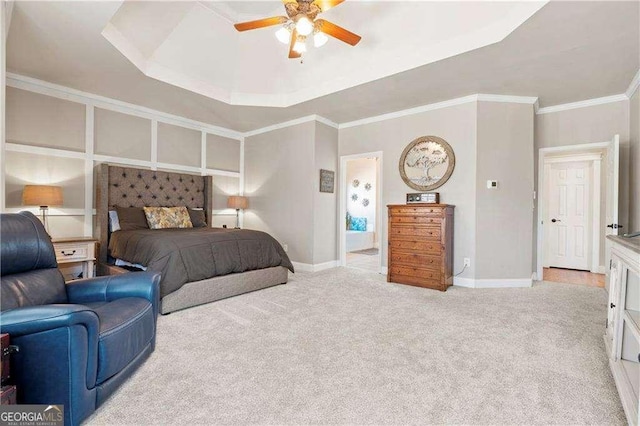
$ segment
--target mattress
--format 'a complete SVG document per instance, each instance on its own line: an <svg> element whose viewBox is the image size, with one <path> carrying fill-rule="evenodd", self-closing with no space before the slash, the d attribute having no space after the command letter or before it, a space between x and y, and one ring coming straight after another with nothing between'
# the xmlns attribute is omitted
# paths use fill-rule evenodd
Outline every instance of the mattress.
<svg viewBox="0 0 640 426"><path fill-rule="evenodd" d="M121 231L112 232L109 243L109 256L146 267L148 271L162 273L160 286L161 298L181 288L184 284L230 274L279 266L283 266L294 273L293 265L280 244L268 233L252 230L215 228L188 228L184 229L149 229Z"/></svg>

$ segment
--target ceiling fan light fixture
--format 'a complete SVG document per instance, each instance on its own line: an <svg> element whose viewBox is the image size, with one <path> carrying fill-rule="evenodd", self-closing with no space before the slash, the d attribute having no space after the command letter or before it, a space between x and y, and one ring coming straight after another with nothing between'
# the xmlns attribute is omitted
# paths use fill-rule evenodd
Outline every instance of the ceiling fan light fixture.
<svg viewBox="0 0 640 426"><path fill-rule="evenodd" d="M309 35L313 31L314 27L313 23L305 16L302 16L297 20L296 25L296 29L299 34L305 36Z"/></svg>
<svg viewBox="0 0 640 426"><path fill-rule="evenodd" d="M315 33L313 38L314 42L314 47L318 48L322 46L327 43L328 39L328 38L324 33L318 32L316 33Z"/></svg>
<svg viewBox="0 0 640 426"><path fill-rule="evenodd" d="M295 43L293 49L296 52L301 54L307 51L306 43L305 42L304 38L300 39L300 37Z"/></svg>
<svg viewBox="0 0 640 426"><path fill-rule="evenodd" d="M275 33L276 38L282 43L288 45L290 42L291 34L288 28L287 28L283 26L278 30Z"/></svg>

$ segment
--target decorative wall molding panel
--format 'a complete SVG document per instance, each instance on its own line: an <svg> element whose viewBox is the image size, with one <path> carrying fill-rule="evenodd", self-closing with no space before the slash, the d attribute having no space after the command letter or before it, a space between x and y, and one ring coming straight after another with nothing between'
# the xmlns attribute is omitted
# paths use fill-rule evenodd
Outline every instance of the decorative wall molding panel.
<svg viewBox="0 0 640 426"><path fill-rule="evenodd" d="M70 149L38 146L14 141L2 142L2 151L37 155L55 158L84 160L84 209L61 208L52 210L52 216L84 216L84 236L93 235L93 224L95 212L93 208L94 196L94 167L96 163L106 162L152 169L163 169L205 175L235 178L239 180L237 192L242 194L244 181L244 138L242 134L233 130L219 127L108 98L23 76L9 73L7 77L6 86L17 89L84 105L85 109L85 135L84 152ZM149 161L113 155L96 154L95 115L96 108L148 120L151 126ZM160 123L200 132L200 166L191 166L158 161L158 123ZM207 167L207 135L216 135L238 142L239 158L238 171L219 170ZM225 209L217 209L214 215L227 216ZM8 212L24 210L23 208L3 208ZM3 204L6 195L3 189Z"/></svg>

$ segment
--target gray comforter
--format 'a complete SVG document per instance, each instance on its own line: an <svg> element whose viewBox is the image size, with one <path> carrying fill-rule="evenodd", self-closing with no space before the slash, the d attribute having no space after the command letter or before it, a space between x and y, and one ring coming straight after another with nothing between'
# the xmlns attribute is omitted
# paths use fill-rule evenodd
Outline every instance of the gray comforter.
<svg viewBox="0 0 640 426"><path fill-rule="evenodd" d="M191 228L187 229L175 229L118 231L111 234L109 245L110 256L145 266L148 271L160 272L162 276L161 285L161 297L179 289L185 283L207 279L212 277L277 266L283 266L294 272L294 268L282 247L271 235L260 231L216 228Z"/></svg>

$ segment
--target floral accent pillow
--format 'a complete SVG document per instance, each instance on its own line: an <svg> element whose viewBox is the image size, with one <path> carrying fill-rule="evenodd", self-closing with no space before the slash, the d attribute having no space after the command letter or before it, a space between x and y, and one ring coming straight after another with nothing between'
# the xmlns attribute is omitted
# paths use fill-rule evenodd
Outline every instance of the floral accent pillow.
<svg viewBox="0 0 640 426"><path fill-rule="evenodd" d="M144 212L150 229L184 228L192 228L193 226L188 212L186 207L144 207Z"/></svg>

